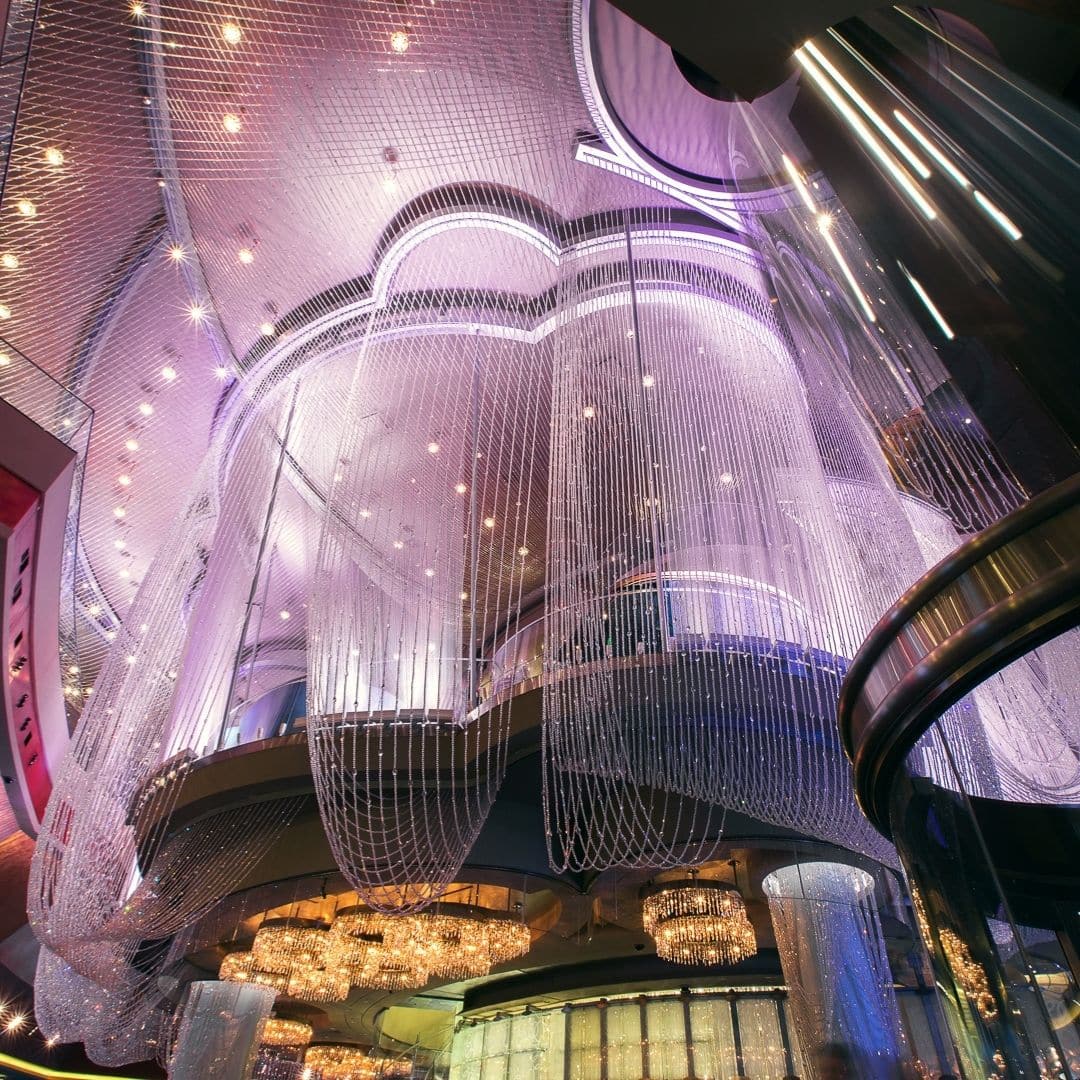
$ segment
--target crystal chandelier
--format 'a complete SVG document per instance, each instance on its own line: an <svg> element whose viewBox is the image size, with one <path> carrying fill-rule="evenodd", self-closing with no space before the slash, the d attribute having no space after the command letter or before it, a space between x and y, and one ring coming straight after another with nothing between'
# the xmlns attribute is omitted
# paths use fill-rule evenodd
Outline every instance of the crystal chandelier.
<svg viewBox="0 0 1080 1080"><path fill-rule="evenodd" d="M310 1043L313 1033L313 1029L309 1024L299 1021L277 1017L271 1017L265 1022L259 1042L261 1046L296 1048L305 1047Z"/></svg>
<svg viewBox="0 0 1080 1080"><path fill-rule="evenodd" d="M256 967L251 951L239 951L228 954L223 960L219 970L219 979L224 981L247 982L257 985L270 987L279 993L284 993L288 984L288 977L282 974L264 971Z"/></svg>
<svg viewBox="0 0 1080 1080"><path fill-rule="evenodd" d="M323 966L329 942L328 930L320 923L314 920L275 919L265 921L256 933L251 951L254 962L259 969L290 976L297 972L305 972L311 969Z"/></svg>
<svg viewBox="0 0 1080 1080"><path fill-rule="evenodd" d="M747 916L744 901L736 888L721 882L692 879L663 883L646 895L643 904L643 928L655 939L657 956L672 962L686 964L733 964L757 954L757 943L753 928Z"/></svg>
<svg viewBox="0 0 1080 1080"><path fill-rule="evenodd" d="M404 1077L411 1075L412 1068L409 1062L372 1057L364 1048L338 1044L320 1044L309 1047L304 1058L304 1075L317 1080L373 1080L377 1078Z"/></svg>

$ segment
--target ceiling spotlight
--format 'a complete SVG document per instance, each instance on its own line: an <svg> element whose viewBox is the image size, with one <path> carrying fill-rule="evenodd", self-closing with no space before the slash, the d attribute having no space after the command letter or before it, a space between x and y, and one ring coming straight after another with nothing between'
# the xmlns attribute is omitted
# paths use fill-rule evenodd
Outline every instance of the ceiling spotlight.
<svg viewBox="0 0 1080 1080"><path fill-rule="evenodd" d="M287 609L282 609L279 613L279 617L282 621L286 621L291 618L291 614Z"/></svg>
<svg viewBox="0 0 1080 1080"><path fill-rule="evenodd" d="M64 153L57 147L53 146L47 148L43 154L44 159L47 164L54 167L58 167L64 164L65 158Z"/></svg>
<svg viewBox="0 0 1080 1080"><path fill-rule="evenodd" d="M726 486L730 486L734 484L735 478L733 474L725 471L720 475L719 480L722 485Z"/></svg>
<svg viewBox="0 0 1080 1080"><path fill-rule="evenodd" d="M26 1018L25 1014L15 1014L8 1019L5 1025L5 1031L9 1033L19 1032L24 1026L26 1022Z"/></svg>
<svg viewBox="0 0 1080 1080"><path fill-rule="evenodd" d="M176 379L177 373L173 367L169 366L166 366L161 369L161 376L167 381L172 381Z"/></svg>
<svg viewBox="0 0 1080 1080"><path fill-rule="evenodd" d="M8 252L0 255L0 264L3 268L13 270L19 268L19 259L15 254Z"/></svg>
<svg viewBox="0 0 1080 1080"><path fill-rule="evenodd" d="M435 570L432 568L426 568L424 572L428 578L433 578L435 575Z"/></svg>
<svg viewBox="0 0 1080 1080"><path fill-rule="evenodd" d="M409 49L411 42L409 32L403 29L399 29L391 33L389 40L390 46L393 51L399 54L403 54Z"/></svg>
<svg viewBox="0 0 1080 1080"><path fill-rule="evenodd" d="M126 541L122 538L117 538L114 542L114 546L117 550L122 551L126 548Z"/></svg>
<svg viewBox="0 0 1080 1080"><path fill-rule="evenodd" d="M238 255L238 260L241 264L250 265L254 260L254 252L249 248L246 247L239 250Z"/></svg>
<svg viewBox="0 0 1080 1080"><path fill-rule="evenodd" d="M118 478L118 483L122 486L126 487L131 485L132 481L130 475L126 474L121 474Z"/></svg>
<svg viewBox="0 0 1080 1080"><path fill-rule="evenodd" d="M493 529L496 523L494 517L486 517L483 522L484 526L489 529Z"/></svg>
<svg viewBox="0 0 1080 1080"><path fill-rule="evenodd" d="M132 16L136 18L142 18L145 14L145 7L141 0L133 0L129 5L129 11Z"/></svg>
<svg viewBox="0 0 1080 1080"><path fill-rule="evenodd" d="M143 402L138 406L141 416L148 417L152 415L154 411L153 406L148 402Z"/></svg>
<svg viewBox="0 0 1080 1080"><path fill-rule="evenodd" d="M237 45L241 42L243 34L241 28L237 23L229 21L222 24L221 31L222 38L228 45Z"/></svg>
<svg viewBox="0 0 1080 1080"><path fill-rule="evenodd" d="M242 123L240 116L232 112L224 114L222 121L222 127L224 131L230 134L237 134L241 131Z"/></svg>
<svg viewBox="0 0 1080 1080"><path fill-rule="evenodd" d="M119 572L119 577L125 580L130 578L130 571L125 568L121 568Z"/></svg>
<svg viewBox="0 0 1080 1080"><path fill-rule="evenodd" d="M133 438L129 438L125 443L126 450L133 453L139 449L139 444L137 440Z"/></svg>
<svg viewBox="0 0 1080 1080"><path fill-rule="evenodd" d="M455 490L457 494L462 495L466 494L468 489L466 483L459 483L455 486Z"/></svg>
<svg viewBox="0 0 1080 1080"><path fill-rule="evenodd" d="M276 329L273 323L267 322L263 322L260 326L260 332L263 336L270 337L274 336Z"/></svg>
<svg viewBox="0 0 1080 1080"><path fill-rule="evenodd" d="M646 388L652 388L655 384L655 377L651 374L645 374L642 378L642 385Z"/></svg>
<svg viewBox="0 0 1080 1080"><path fill-rule="evenodd" d="M185 261L186 257L186 252L182 244L174 243L169 245L167 252L168 257L171 261L179 263Z"/></svg>
<svg viewBox="0 0 1080 1080"><path fill-rule="evenodd" d="M123 519L126 515L126 509L121 506L115 507L113 512L115 518L119 519Z"/></svg>
<svg viewBox="0 0 1080 1080"><path fill-rule="evenodd" d="M12 312L9 306L0 303L0 320L9 320L12 316Z"/></svg>
<svg viewBox="0 0 1080 1080"><path fill-rule="evenodd" d="M519 556L524 557L529 555L529 550L526 546L521 546L518 550Z"/></svg>
<svg viewBox="0 0 1080 1080"><path fill-rule="evenodd" d="M585 419L593 419L596 414L595 407L591 405L584 406L583 414Z"/></svg>
<svg viewBox="0 0 1080 1080"><path fill-rule="evenodd" d="M427 446L427 453L434 455L438 454L441 448L439 443L432 441Z"/></svg>
<svg viewBox="0 0 1080 1080"><path fill-rule="evenodd" d="M96 617L101 615L102 609L100 605L95 603L90 605L87 610L88 614L92 617Z"/></svg>
<svg viewBox="0 0 1080 1080"><path fill-rule="evenodd" d="M22 217L32 218L37 215L37 209L35 203L25 197L17 201L16 206L18 212Z"/></svg>
<svg viewBox="0 0 1080 1080"><path fill-rule="evenodd" d="M206 317L206 307L202 304L198 302L193 302L187 308L187 313L189 320L195 323L201 322Z"/></svg>
<svg viewBox="0 0 1080 1080"><path fill-rule="evenodd" d="M401 550L405 547L403 541L399 540L394 540L392 546L397 550Z"/></svg>
<svg viewBox="0 0 1080 1080"><path fill-rule="evenodd" d="M0 367L4 367L9 366L11 362L11 358L9 354L5 352L0 352Z"/></svg>
<svg viewBox="0 0 1080 1080"><path fill-rule="evenodd" d="M222 366L217 366L214 370L215 376L219 379L224 379L228 377L229 373L229 368Z"/></svg>

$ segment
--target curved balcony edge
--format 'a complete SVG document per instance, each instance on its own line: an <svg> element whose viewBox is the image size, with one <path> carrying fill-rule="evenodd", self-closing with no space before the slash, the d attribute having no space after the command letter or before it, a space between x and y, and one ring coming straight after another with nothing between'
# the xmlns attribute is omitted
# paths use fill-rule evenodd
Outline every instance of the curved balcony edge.
<svg viewBox="0 0 1080 1080"><path fill-rule="evenodd" d="M1080 472L1031 500L967 542L921 577L882 617L854 657L841 687L838 714L841 739L853 766L857 800L874 827L891 840L888 806L892 778L912 747L938 717L979 684L1026 653L1080 624L1080 477Z"/></svg>

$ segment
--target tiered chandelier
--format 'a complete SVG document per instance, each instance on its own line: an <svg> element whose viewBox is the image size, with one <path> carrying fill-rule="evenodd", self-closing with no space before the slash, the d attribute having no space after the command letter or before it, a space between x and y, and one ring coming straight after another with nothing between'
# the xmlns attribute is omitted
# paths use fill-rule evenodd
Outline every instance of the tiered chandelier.
<svg viewBox="0 0 1080 1080"><path fill-rule="evenodd" d="M257 931L251 950L231 953L222 962L219 977L227 981L243 981L271 987L281 995L314 1003L345 1001L352 986L393 992L421 987L434 977L453 981L484 976L496 965L527 954L532 940L527 924L491 910L460 904L441 904L434 912L405 916L388 916L359 906L340 910L330 927L308 920L269 920Z"/></svg>
<svg viewBox="0 0 1080 1080"><path fill-rule="evenodd" d="M693 878L665 883L648 893L643 902L643 928L655 939L657 956L675 963L700 965L733 964L757 954L757 941L741 895L736 888L721 882Z"/></svg>
<svg viewBox="0 0 1080 1080"><path fill-rule="evenodd" d="M376 1080L376 1078L407 1077L413 1073L410 1062L375 1057L363 1048L340 1044L320 1044L309 1047L304 1058L304 1075L316 1080Z"/></svg>
<svg viewBox="0 0 1080 1080"><path fill-rule="evenodd" d="M260 1045L264 1047L299 1048L306 1047L310 1042L313 1035L313 1028L305 1022L277 1017L271 1017L265 1022L259 1041Z"/></svg>

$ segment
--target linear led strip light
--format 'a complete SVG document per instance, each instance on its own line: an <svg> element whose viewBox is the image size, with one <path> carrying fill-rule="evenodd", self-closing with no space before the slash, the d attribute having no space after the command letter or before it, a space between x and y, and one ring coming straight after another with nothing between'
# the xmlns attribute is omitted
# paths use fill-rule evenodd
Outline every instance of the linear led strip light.
<svg viewBox="0 0 1080 1080"><path fill-rule="evenodd" d="M869 301L859 286L848 264L831 233L832 217L827 213L819 212L815 204L811 193L803 178L790 158L784 153L782 160L784 168L808 209L814 214L820 232L839 267L851 291L858 301L869 321L876 322L876 315Z"/></svg>
<svg viewBox="0 0 1080 1080"><path fill-rule="evenodd" d="M872 106L865 99L821 51L816 45L808 41L803 47L847 95L850 99L924 181L931 176L930 169L926 165Z"/></svg>
<svg viewBox="0 0 1080 1080"><path fill-rule="evenodd" d="M907 269L903 263L898 260L897 264L909 283L939 327L947 340L953 340L955 336L953 331L922 285Z"/></svg>
<svg viewBox="0 0 1080 1080"><path fill-rule="evenodd" d="M863 120L832 83L807 50L813 46L808 45L795 51L795 57L841 115L849 124L857 136L909 199L913 202L928 220L936 220L936 211L910 176L889 153Z"/></svg>
<svg viewBox="0 0 1080 1080"><path fill-rule="evenodd" d="M1023 234L1013 221L982 192L972 188L971 182L950 159L933 144L929 138L918 129L914 122L899 110L894 109L893 114L896 119L920 145L958 185L966 190L971 190L974 199L977 204L1012 241L1019 241Z"/></svg>

